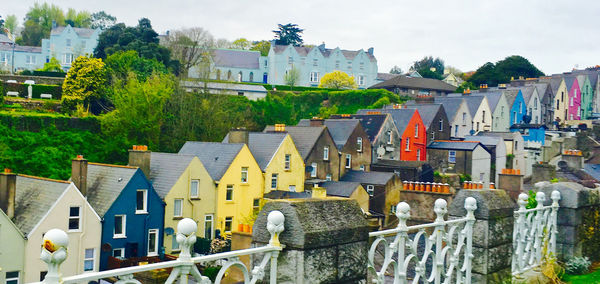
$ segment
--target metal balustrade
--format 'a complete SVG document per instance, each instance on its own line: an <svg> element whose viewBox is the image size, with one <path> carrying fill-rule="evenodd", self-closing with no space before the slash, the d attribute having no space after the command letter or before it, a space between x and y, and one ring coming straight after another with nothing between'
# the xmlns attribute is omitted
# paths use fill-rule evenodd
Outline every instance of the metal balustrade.
<svg viewBox="0 0 600 284"><path fill-rule="evenodd" d="M216 277L215 283L221 283L227 271L232 267L237 267L242 271L244 283L255 283L264 279L266 266L270 263L269 277L269 283L277 283L277 258L282 247L279 241L279 235L284 229L284 215L278 211L271 211L268 216L267 228L271 237L268 245L260 247L196 257L192 257L191 252L196 239L197 223L191 219L187 218L183 219L178 223L176 239L181 249L178 259L171 261L162 262L151 264L82 274L63 278L60 272L60 266L67 259L68 236L64 231L57 229L52 229L45 234L42 247L41 258L48 266L48 272L43 282L48 284L69 283L86 283L90 281L97 281L101 279L114 277L118 278L117 284L139 284L142 283L134 278L135 273L145 272L160 269L173 268L165 283L173 283L180 279L179 283L188 283L188 278L192 278L196 283L203 284L213 283L209 278L201 274L195 264L220 260L225 262ZM264 254L262 261L250 271L239 259L240 256L251 255L257 255Z"/></svg>
<svg viewBox="0 0 600 284"><path fill-rule="evenodd" d="M552 204L548 206L542 205L546 199L544 192L537 192L536 197L537 207L530 209L526 209L529 196L522 192L518 197L518 201L519 209L514 212L513 250L512 267L512 273L516 276L531 269L538 268L547 257L556 257L557 216L559 205L558 203L561 198L559 191L553 191L551 194Z"/></svg>
<svg viewBox="0 0 600 284"><path fill-rule="evenodd" d="M408 283L409 268L414 269L414 277L411 283L471 283L473 226L475 222L474 212L477 208L477 202L473 197L467 197L463 206L467 212L465 217L452 220L443 219L447 213L447 202L442 199L435 200L434 211L437 217L433 223L411 226L407 226L406 222L410 217L410 207L406 202L402 202L397 205L396 215L400 221L397 228L369 233L369 237L375 237L368 254L368 265L369 273L374 275L373 283L389 283L385 277L392 277L394 284ZM383 246L384 252L384 259L378 271L375 262L375 255L379 246ZM387 274L389 267L393 269L393 274ZM411 231L416 231L415 236L408 236ZM386 237L393 237L391 244ZM433 230L430 236L426 230ZM427 260L431 260L429 266Z"/></svg>

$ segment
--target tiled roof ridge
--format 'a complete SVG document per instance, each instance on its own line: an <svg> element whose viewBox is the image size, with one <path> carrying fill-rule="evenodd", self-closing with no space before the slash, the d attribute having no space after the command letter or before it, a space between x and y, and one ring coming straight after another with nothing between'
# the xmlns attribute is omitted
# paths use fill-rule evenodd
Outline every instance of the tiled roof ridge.
<svg viewBox="0 0 600 284"><path fill-rule="evenodd" d="M434 140L434 142L454 142L471 143L481 143L478 141L468 141L452 140Z"/></svg>
<svg viewBox="0 0 600 284"><path fill-rule="evenodd" d="M54 179L42 177L29 175L23 174L16 174L19 176L23 177L30 178L47 181L63 183L68 184L72 183L69 181Z"/></svg>
<svg viewBox="0 0 600 284"><path fill-rule="evenodd" d="M102 163L90 162L87 164L92 165L102 166L113 167L123 168L134 169L138 169L139 167L128 166L124 165L106 164Z"/></svg>

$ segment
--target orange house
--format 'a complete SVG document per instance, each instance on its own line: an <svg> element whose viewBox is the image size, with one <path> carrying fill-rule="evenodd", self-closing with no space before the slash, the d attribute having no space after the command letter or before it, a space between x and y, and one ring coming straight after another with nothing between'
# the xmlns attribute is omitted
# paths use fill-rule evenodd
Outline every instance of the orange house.
<svg viewBox="0 0 600 284"><path fill-rule="evenodd" d="M427 147L426 128L417 109L397 108L396 107L392 109L384 109L380 111L383 113L389 113L392 117L401 136L400 151L400 160L407 161L427 161Z"/></svg>

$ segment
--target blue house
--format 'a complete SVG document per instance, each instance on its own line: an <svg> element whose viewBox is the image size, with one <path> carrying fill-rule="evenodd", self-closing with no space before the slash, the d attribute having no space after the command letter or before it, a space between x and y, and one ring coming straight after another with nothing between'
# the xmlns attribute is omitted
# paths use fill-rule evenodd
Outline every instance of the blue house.
<svg viewBox="0 0 600 284"><path fill-rule="evenodd" d="M68 25L63 27L53 27L51 31L49 39L42 39L42 53L44 61L42 62L48 62L53 57L57 58L60 62L62 67L66 72L71 66L71 64L77 57L88 54L93 54L93 51L97 45L101 29L75 28Z"/></svg>
<svg viewBox="0 0 600 284"><path fill-rule="evenodd" d="M100 271L119 266L118 259L123 259L139 257L158 257L162 256L164 219L164 204L140 168L136 167L91 163L81 157L72 161L72 179L87 199L90 204L102 219L102 230L100 260Z"/></svg>
<svg viewBox="0 0 600 284"><path fill-rule="evenodd" d="M510 108L510 120L509 125L518 124L523 123L523 116L527 114L527 105L522 94L521 90L517 89L506 89L498 88L505 94L508 104Z"/></svg>
<svg viewBox="0 0 600 284"><path fill-rule="evenodd" d="M529 141L534 142L541 143L542 147L544 145L545 135L547 128L544 124L526 124L515 124L510 127L510 132L520 132L525 142Z"/></svg>

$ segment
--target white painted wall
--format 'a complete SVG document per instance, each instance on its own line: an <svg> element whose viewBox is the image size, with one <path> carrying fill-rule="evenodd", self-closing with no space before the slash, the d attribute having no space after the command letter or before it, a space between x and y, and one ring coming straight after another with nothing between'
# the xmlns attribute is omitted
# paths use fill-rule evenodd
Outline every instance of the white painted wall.
<svg viewBox="0 0 600 284"><path fill-rule="evenodd" d="M458 138L463 138L468 135L470 135L472 117L465 102L463 100L455 116L451 121L451 131L450 136ZM454 130L458 127L458 131ZM462 118L464 113L464 119Z"/></svg>
<svg viewBox="0 0 600 284"><path fill-rule="evenodd" d="M474 150L472 154L472 162L471 177L473 181L484 182L484 188L489 188L490 176L491 155L479 144Z"/></svg>

